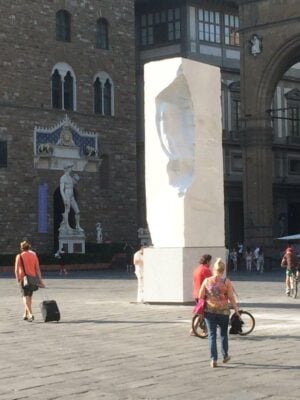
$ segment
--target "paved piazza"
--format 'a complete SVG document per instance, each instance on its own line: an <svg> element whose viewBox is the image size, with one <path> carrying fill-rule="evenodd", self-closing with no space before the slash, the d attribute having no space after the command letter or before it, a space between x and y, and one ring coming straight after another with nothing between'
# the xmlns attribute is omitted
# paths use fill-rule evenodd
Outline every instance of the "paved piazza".
<svg viewBox="0 0 300 400"><path fill-rule="evenodd" d="M252 312L256 319L256 329L249 337L230 336L230 352L232 359L229 363L212 370L209 366L208 347L207 339L189 337L191 307L180 305L159 305L135 304L136 284L134 277L115 271L104 271L96 273L73 273L64 278L52 274L46 275L47 290L40 290L34 297L34 311L36 319L33 323L23 322L21 300L13 277L0 275L0 287L2 302L0 310L0 400L19 400L23 399L64 400L94 399L115 400L143 400L170 399L182 400L215 399L231 400L238 399L300 399L300 299L287 298L284 294L283 273L267 273L262 276L237 275L232 277L239 299L244 308ZM43 323L38 305L43 295L57 300L63 316L60 323Z"/></svg>

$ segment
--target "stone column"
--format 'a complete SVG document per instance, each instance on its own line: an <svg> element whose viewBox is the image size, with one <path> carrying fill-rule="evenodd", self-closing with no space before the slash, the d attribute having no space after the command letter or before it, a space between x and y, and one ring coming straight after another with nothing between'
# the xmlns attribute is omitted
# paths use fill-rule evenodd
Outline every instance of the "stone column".
<svg viewBox="0 0 300 400"><path fill-rule="evenodd" d="M273 235L272 229L273 225L273 206L272 208L273 196L272 190L273 174L272 131L267 120L254 121L248 122L243 137L244 159L244 178L243 183L244 209L245 243L250 246L261 245L266 249L272 245Z"/></svg>

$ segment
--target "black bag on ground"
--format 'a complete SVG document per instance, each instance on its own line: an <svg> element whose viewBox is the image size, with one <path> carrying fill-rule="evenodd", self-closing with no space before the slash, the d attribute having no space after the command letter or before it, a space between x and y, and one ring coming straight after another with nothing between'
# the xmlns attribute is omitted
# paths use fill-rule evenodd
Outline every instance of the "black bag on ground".
<svg viewBox="0 0 300 400"><path fill-rule="evenodd" d="M40 305L42 315L44 322L59 321L60 319L60 313L59 309L55 300L44 300Z"/></svg>
<svg viewBox="0 0 300 400"><path fill-rule="evenodd" d="M231 326L229 332L231 334L240 334L238 333L242 332L242 322L236 313L235 313L231 316L230 320L230 324Z"/></svg>

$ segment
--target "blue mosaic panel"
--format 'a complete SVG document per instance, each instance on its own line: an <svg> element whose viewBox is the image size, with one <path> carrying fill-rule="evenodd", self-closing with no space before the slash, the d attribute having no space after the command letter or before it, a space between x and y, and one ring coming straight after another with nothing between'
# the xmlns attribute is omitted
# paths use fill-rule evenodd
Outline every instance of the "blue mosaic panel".
<svg viewBox="0 0 300 400"><path fill-rule="evenodd" d="M41 233L48 233L47 209L48 205L47 201L48 191L48 186L45 182L44 184L40 184L38 187L38 232Z"/></svg>
<svg viewBox="0 0 300 400"><path fill-rule="evenodd" d="M83 156L85 155L84 150L85 152L86 146L92 147L90 148L96 149L96 138L94 137L80 136L77 132L72 129L71 130L72 133L74 144L80 148L80 155Z"/></svg>
<svg viewBox="0 0 300 400"><path fill-rule="evenodd" d="M86 147L88 146L91 148L96 149L96 136L85 136L81 135L73 129L69 128L72 133L72 137L74 142L76 146L80 148L80 156L86 156ZM60 138L61 130L62 132L63 127L59 127L59 128L50 133L46 132L36 131L36 144L35 153L38 154L39 145L43 144L50 143L54 145L57 143Z"/></svg>

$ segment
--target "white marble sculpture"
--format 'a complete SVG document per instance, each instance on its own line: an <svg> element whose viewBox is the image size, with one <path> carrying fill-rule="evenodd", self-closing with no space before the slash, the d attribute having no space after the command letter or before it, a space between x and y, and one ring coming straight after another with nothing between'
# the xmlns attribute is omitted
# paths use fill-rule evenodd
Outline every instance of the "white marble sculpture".
<svg viewBox="0 0 300 400"><path fill-rule="evenodd" d="M63 218L60 227L60 231L64 233L74 233L74 229L69 225L69 215L71 207L74 211L75 215L75 223L76 221L75 231L83 232L83 230L80 226L80 211L74 195L74 185L79 181L79 177L76 173L74 176L71 176L72 164L70 164L65 166L64 173L60 179L60 191L64 204L64 213L62 214Z"/></svg>
<svg viewBox="0 0 300 400"><path fill-rule="evenodd" d="M85 235L83 230L80 225L80 211L76 200L74 194L74 185L78 183L79 177L77 174L71 175L72 168L72 164L67 164L64 169L64 173L60 179L60 191L64 204L64 212L62 215L62 221L59 228L59 248L64 249L68 253L85 253ZM70 225L69 222L69 216L71 208L74 210L75 216L75 226L74 230Z"/></svg>
<svg viewBox="0 0 300 400"><path fill-rule="evenodd" d="M249 42L250 44L250 51L253 56L256 56L262 52L262 38L257 35L258 34L253 34Z"/></svg>
<svg viewBox="0 0 300 400"><path fill-rule="evenodd" d="M100 222L97 222L96 225L96 239L97 243L102 243L103 241L103 237L102 226Z"/></svg>
<svg viewBox="0 0 300 400"><path fill-rule="evenodd" d="M198 62L180 58L174 58L145 64L145 159L147 220L154 248L145 249L145 301L191 301L191 274L201 255L205 253L225 257L224 238L224 212L223 167L221 112L221 81L219 68ZM170 275L174 281L170 286Z"/></svg>
<svg viewBox="0 0 300 400"><path fill-rule="evenodd" d="M162 148L168 158L167 171L170 185L177 189L179 196L183 196L193 180L194 174L194 166L195 156L194 152L195 146L195 126L192 105L188 86L184 75L180 74L171 84L156 97L156 120L157 130Z"/></svg>

